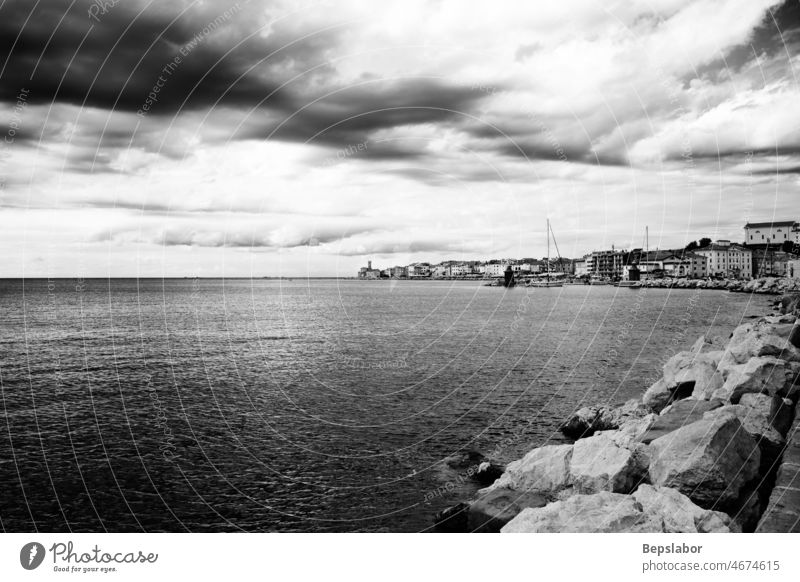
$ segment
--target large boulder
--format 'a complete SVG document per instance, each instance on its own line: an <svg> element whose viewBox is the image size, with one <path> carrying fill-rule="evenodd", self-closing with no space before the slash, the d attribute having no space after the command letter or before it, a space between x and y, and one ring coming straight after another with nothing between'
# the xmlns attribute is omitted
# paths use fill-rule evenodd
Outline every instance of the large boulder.
<svg viewBox="0 0 800 582"><path fill-rule="evenodd" d="M572 414L560 427L561 432L569 438L578 439L594 434L597 431L617 428L609 425L610 416L605 406L591 406L581 408Z"/></svg>
<svg viewBox="0 0 800 582"><path fill-rule="evenodd" d="M791 400L777 396L773 396L757 393L746 393L741 396L739 404L749 408L757 410L759 414L763 414L768 417L770 425L779 433L783 436L786 436L792 424L794 417L794 408Z"/></svg>
<svg viewBox="0 0 800 582"><path fill-rule="evenodd" d="M632 496L604 491L596 494L588 495L579 494L562 501L553 502L542 508L530 508L523 511L502 528L502 533L558 533L562 532L593 533L635 532L643 533L663 532L662 520L643 511L641 506Z"/></svg>
<svg viewBox="0 0 800 582"><path fill-rule="evenodd" d="M570 467L571 483L577 493L593 493L604 491L627 493L635 489L647 475L647 457L644 445L636 444L631 449L618 445L608 434L603 433L577 441L574 446Z"/></svg>
<svg viewBox="0 0 800 582"><path fill-rule="evenodd" d="M651 413L643 417L635 419L630 419L621 424L617 430L600 432L596 434L606 435L610 439L619 446L631 449L634 448L635 444L640 442L641 438L659 417L656 413Z"/></svg>
<svg viewBox="0 0 800 582"><path fill-rule="evenodd" d="M797 382L800 365L769 356L762 356L749 359L746 363L734 366L730 370L723 386L714 392L713 396L736 404L745 393L759 393L795 399L800 388Z"/></svg>
<svg viewBox="0 0 800 582"><path fill-rule="evenodd" d="M713 400L696 400L692 398L678 401L665 408L639 439L642 443L648 444L657 439L682 427L701 419L706 412L722 406L723 402L717 399Z"/></svg>
<svg viewBox="0 0 800 582"><path fill-rule="evenodd" d="M695 386L692 382L670 386L663 377L647 389L642 398L642 403L653 411L657 413L673 402L681 399L690 397L694 390Z"/></svg>
<svg viewBox="0 0 800 582"><path fill-rule="evenodd" d="M590 436L599 431L613 430L618 428L625 422L646 416L651 411L637 399L631 399L619 407L599 406L583 407L570 416L560 428L561 432L569 438L578 439Z"/></svg>
<svg viewBox="0 0 800 582"><path fill-rule="evenodd" d="M738 326L734 331L727 347L724 362L729 360L737 364L743 364L754 357L775 357L794 362L800 362L800 328L796 323L774 324L761 319L756 321Z"/></svg>
<svg viewBox="0 0 800 582"><path fill-rule="evenodd" d="M470 503L468 513L468 530L474 532L497 532L525 508L544 507L547 503L545 496L537 493L515 491L505 487L490 490L479 496Z"/></svg>
<svg viewBox="0 0 800 582"><path fill-rule="evenodd" d="M723 510L735 506L752 481L758 476L760 457L759 449L755 441L745 430L737 417L731 413L703 419L680 428L651 442L649 473L651 484L671 487L679 490L699 505L706 508L717 507Z"/></svg>
<svg viewBox="0 0 800 582"><path fill-rule="evenodd" d="M478 493L484 493L491 489L506 487L516 491L552 493L570 486L570 463L573 452L573 445L548 445L531 450L521 459L512 462L508 464L505 471L492 486Z"/></svg>
<svg viewBox="0 0 800 582"><path fill-rule="evenodd" d="M640 503L644 512L656 516L662 520L664 525L664 531L668 533L726 533L730 531L731 519L726 513L704 509L695 504L685 495L673 488L652 486L647 484L642 484L633 494L633 498Z"/></svg>
<svg viewBox="0 0 800 582"><path fill-rule="evenodd" d="M700 352L702 345L697 344L705 338L701 338L690 351L680 352L668 360L664 367L664 374L663 378L667 388L676 391L680 390L684 392L688 390L688 385L692 387L691 396L698 399L709 399L714 391L721 387L723 383L723 377L718 367L724 355L723 351Z"/></svg>
<svg viewBox="0 0 800 582"><path fill-rule="evenodd" d="M800 294L793 293L788 295L783 296L781 300L781 306L780 310L782 314L789 314L800 315Z"/></svg>
<svg viewBox="0 0 800 582"><path fill-rule="evenodd" d="M766 475L776 463L786 443L785 439L773 426L771 420L771 402L765 403L758 401L753 402L752 399L746 399L745 403L752 403L752 405L742 404L728 405L706 413L706 418L712 418L723 415L732 414L738 418L744 429L757 443L761 451L759 474ZM770 399L767 395L765 398Z"/></svg>

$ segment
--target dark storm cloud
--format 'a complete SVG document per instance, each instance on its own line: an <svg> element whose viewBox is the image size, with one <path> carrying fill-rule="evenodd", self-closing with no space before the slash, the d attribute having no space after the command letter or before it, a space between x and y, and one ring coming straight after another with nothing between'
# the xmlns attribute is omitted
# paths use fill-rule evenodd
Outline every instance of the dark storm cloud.
<svg viewBox="0 0 800 582"><path fill-rule="evenodd" d="M783 164L775 164L774 167L754 169L751 173L758 175L769 176L773 176L777 174L800 174L800 159L791 163Z"/></svg>
<svg viewBox="0 0 800 582"><path fill-rule="evenodd" d="M741 160L745 155L756 156L800 156L800 140L796 144L777 144L773 147L759 148L749 148L744 145L740 147L721 147L716 149L712 149L698 144L692 144L691 154L691 158L698 160L712 161L716 160L720 161L727 160L734 161ZM686 161L685 154L681 152L672 152L665 158L671 161Z"/></svg>
<svg viewBox="0 0 800 582"><path fill-rule="evenodd" d="M258 35L243 41L231 54L225 55L234 42L222 47L213 36L229 27L236 27L235 41L246 38L253 31L241 26L254 8L242 0L216 3L205 8L193 7L180 13L173 4L118 2L96 23L87 14L91 2L29 2L12 0L0 6L0 54L3 60L0 100L13 100L20 87L30 89L30 103L64 102L108 109L138 111L160 76L167 78L151 111L155 114L171 114L181 107L206 107L220 100L225 104L244 105L260 102L270 95L268 101L277 106L285 97L277 88L280 81L270 77L271 68L290 61L301 65L318 60L319 51L335 42L330 31L290 46L277 34L267 40ZM176 65L168 76L163 68L171 63ZM262 60L274 52L268 63Z"/></svg>
<svg viewBox="0 0 800 582"><path fill-rule="evenodd" d="M796 0L785 0L779 7L767 11L760 25L754 29L748 41L731 48L726 54L699 68L683 80L687 82L694 78L706 79L715 82L726 79L757 59L765 57L773 57L781 53L793 56L800 45L800 2Z"/></svg>
<svg viewBox="0 0 800 582"><path fill-rule="evenodd" d="M367 141L373 132L383 129L421 124L454 123L465 118L485 96L467 86L450 84L434 78L412 77L396 80L373 80L335 90L322 97L294 103L296 108L283 119L266 124L262 127L245 131L239 137L255 139L273 139L287 141L299 141L342 148ZM379 159L414 157L416 151L408 147L383 145L365 149L364 156Z"/></svg>
<svg viewBox="0 0 800 582"><path fill-rule="evenodd" d="M180 111L215 111L204 123L226 128L228 140L256 139L315 143L335 150L368 141L376 131L417 124L454 122L488 95L467 87L424 76L382 81L365 75L367 80L344 87L336 85L328 54L342 43L345 28L335 25L316 30L282 30L279 24L262 22L258 4L246 0L194 3L184 10L181 3L123 1L115 4L95 22L87 12L95 4L87 0L32 3L16 0L0 4L0 100L14 102L21 86L29 90L29 106L39 110L38 119L29 122L17 142L31 146L70 141L64 169L81 173L117 173L116 153L132 148L178 160L191 153L181 140L161 139L163 127ZM402 144L374 143L357 157L363 160L411 160L423 155L419 149ZM58 109L59 103L86 107L77 113ZM138 113L139 117L116 115L109 112ZM214 133L206 139L224 139L219 132Z"/></svg>

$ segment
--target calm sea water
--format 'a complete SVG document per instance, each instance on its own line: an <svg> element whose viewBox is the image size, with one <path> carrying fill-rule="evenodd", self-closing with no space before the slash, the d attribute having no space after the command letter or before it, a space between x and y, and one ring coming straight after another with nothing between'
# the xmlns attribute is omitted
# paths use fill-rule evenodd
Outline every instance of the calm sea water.
<svg viewBox="0 0 800 582"><path fill-rule="evenodd" d="M722 292L569 286L558 289L500 289L467 282L403 282L223 280L0 280L0 381L0 519L3 530L80 531L420 531L430 527L434 512L473 493L477 486L440 461L462 450L479 449L505 462L540 444L562 442L557 426L577 406L602 402L618 403L643 392L665 360L704 333L725 338L745 317L769 311L768 298Z"/></svg>

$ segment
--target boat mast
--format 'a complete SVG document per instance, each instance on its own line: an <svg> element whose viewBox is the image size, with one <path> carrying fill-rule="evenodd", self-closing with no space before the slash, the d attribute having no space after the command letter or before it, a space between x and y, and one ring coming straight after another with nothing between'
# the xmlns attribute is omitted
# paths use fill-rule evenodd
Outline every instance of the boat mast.
<svg viewBox="0 0 800 582"><path fill-rule="evenodd" d="M549 283L550 279L550 228L549 217L547 220L547 262L546 266L547 272L546 278Z"/></svg>

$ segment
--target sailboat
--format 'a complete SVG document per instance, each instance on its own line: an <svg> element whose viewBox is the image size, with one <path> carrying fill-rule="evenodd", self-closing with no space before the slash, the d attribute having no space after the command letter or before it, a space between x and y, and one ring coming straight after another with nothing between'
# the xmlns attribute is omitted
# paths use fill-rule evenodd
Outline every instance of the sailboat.
<svg viewBox="0 0 800 582"><path fill-rule="evenodd" d="M549 219L547 219L547 250L546 273L545 279L532 280L528 281L527 286L530 287L549 288L554 287L563 287L563 280L559 280L551 279L550 266L550 239L552 234L553 242L559 255L559 262L561 258L558 252L557 242L555 244L555 238L551 228Z"/></svg>

